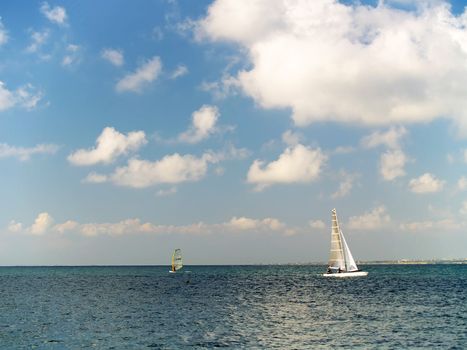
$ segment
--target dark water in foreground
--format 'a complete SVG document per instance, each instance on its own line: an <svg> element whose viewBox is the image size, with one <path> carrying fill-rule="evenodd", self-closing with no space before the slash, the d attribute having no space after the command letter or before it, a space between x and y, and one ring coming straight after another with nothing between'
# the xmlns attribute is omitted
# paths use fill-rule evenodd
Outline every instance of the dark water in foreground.
<svg viewBox="0 0 467 350"><path fill-rule="evenodd" d="M191 274L169 275L167 267L0 267L0 349L75 349L84 348L107 349L197 349L220 347L234 349L316 349L355 348L400 349L415 348L466 349L467 342L467 265L426 265L398 266L363 266L371 274L366 278L336 280L319 277L324 266L257 266L189 267Z"/></svg>

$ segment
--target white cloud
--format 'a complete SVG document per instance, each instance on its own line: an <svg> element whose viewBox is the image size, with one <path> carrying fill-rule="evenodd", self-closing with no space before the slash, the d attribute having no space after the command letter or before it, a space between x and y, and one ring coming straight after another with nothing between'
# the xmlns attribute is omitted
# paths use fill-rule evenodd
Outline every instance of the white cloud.
<svg viewBox="0 0 467 350"><path fill-rule="evenodd" d="M63 57L62 62L62 66L66 67L75 64L80 61L80 56L79 52L81 48L80 46L73 44L68 44L66 50L68 53Z"/></svg>
<svg viewBox="0 0 467 350"><path fill-rule="evenodd" d="M335 199L344 197L349 194L352 188L353 188L353 184L356 178L356 174L348 174L344 172L343 174L342 172L342 178L343 178L340 183L339 186L338 190L331 195L331 198Z"/></svg>
<svg viewBox="0 0 467 350"><path fill-rule="evenodd" d="M380 162L380 172L384 180L391 181L398 177L406 175L404 168L407 161L407 157L403 151L399 149L395 149L393 150L389 150L385 152L381 155Z"/></svg>
<svg viewBox="0 0 467 350"><path fill-rule="evenodd" d="M1 20L1 16L0 18L0 46L1 46L7 43L9 39L8 34L8 33L5 28Z"/></svg>
<svg viewBox="0 0 467 350"><path fill-rule="evenodd" d="M170 79L176 79L187 74L188 74L188 68L184 65L178 65L176 69L174 70L170 76Z"/></svg>
<svg viewBox="0 0 467 350"><path fill-rule="evenodd" d="M103 49L101 53L101 57L117 67L121 66L125 63L124 62L123 52L120 50L108 48L104 49Z"/></svg>
<svg viewBox="0 0 467 350"><path fill-rule="evenodd" d="M14 106L16 102L15 94L11 91L6 88L3 82L0 81L0 111L6 110Z"/></svg>
<svg viewBox="0 0 467 350"><path fill-rule="evenodd" d="M73 230L79 226L78 222L71 220L69 220L65 222L64 223L55 225L52 229L60 233L63 233L67 231Z"/></svg>
<svg viewBox="0 0 467 350"><path fill-rule="evenodd" d="M23 227L22 223L16 222L15 220L11 220L7 228L9 232L18 233L16 232L21 232Z"/></svg>
<svg viewBox="0 0 467 350"><path fill-rule="evenodd" d="M450 4L444 2L428 3L415 11L403 11L386 6L382 1L378 6L369 6L354 2L350 4L327 0L303 1L269 0L247 1L217 0L209 6L206 17L197 22L195 34L199 40L226 41L238 43L248 56L248 68L237 71L236 78L243 91L264 108L291 108L294 122L302 126L313 122L327 120L368 125L387 125L398 123L426 122L441 117L451 117L467 134L467 65L467 47L466 12L459 15L451 13Z"/></svg>
<svg viewBox="0 0 467 350"><path fill-rule="evenodd" d="M40 8L41 13L50 21L61 25L62 25L66 24L67 16L65 8L60 6L56 6L52 8L50 6L47 2L43 2Z"/></svg>
<svg viewBox="0 0 467 350"><path fill-rule="evenodd" d="M4 143L0 143L0 158L15 157L22 161L29 160L32 155L37 154L55 154L59 147L57 145L49 144L40 144L30 148L18 147L8 145Z"/></svg>
<svg viewBox="0 0 467 350"><path fill-rule="evenodd" d="M7 89L4 83L0 80L0 111L6 110L15 106L19 106L27 110L31 110L38 106L38 102L42 99L43 95L42 91L38 91L35 87L30 84L27 84L18 88L17 90L13 91Z"/></svg>
<svg viewBox="0 0 467 350"><path fill-rule="evenodd" d="M438 192L442 190L444 186L445 181L439 180L433 175L429 173L425 173L419 177L410 180L409 185L410 190L415 193L429 193Z"/></svg>
<svg viewBox="0 0 467 350"><path fill-rule="evenodd" d="M367 212L360 216L354 216L350 217L347 225L346 225L348 229L355 230L375 230L384 227L389 224L391 220L389 214L387 214L385 206L380 206L370 211L372 212Z"/></svg>
<svg viewBox="0 0 467 350"><path fill-rule="evenodd" d="M45 30L41 32L34 32L34 30L31 34L31 43L26 49L27 52L32 53L37 52L40 47L46 42L49 36L49 30Z"/></svg>
<svg viewBox="0 0 467 350"><path fill-rule="evenodd" d="M467 178L463 176L458 180L457 185L458 189L461 191L463 191L467 189Z"/></svg>
<svg viewBox="0 0 467 350"><path fill-rule="evenodd" d="M161 71L162 67L161 59L156 56L149 60L145 62L133 73L128 74L120 80L118 82L116 86L116 92L124 92L128 91L135 92L142 92L143 87L157 79Z"/></svg>
<svg viewBox="0 0 467 350"><path fill-rule="evenodd" d="M365 148L374 148L380 146L385 146L389 149L380 155L380 173L385 181L391 181L406 174L404 168L408 160L407 157L401 148L401 140L407 133L407 129L401 126L399 127L392 127L384 132L376 131L362 138L360 143Z"/></svg>
<svg viewBox="0 0 467 350"><path fill-rule="evenodd" d="M46 212L44 212L39 214L36 218L34 223L28 230L31 234L36 235L41 235L45 233L52 225L53 223L53 218Z"/></svg>
<svg viewBox="0 0 467 350"><path fill-rule="evenodd" d="M289 227L276 218L255 219L246 217L233 217L230 221L219 223L208 224L201 222L185 225L163 225L146 222L142 222L137 218L133 218L111 223L80 223L73 220L68 220L63 223L53 225L53 220L49 214L45 213L40 213L31 227L26 229L24 232L37 235L41 235L52 232L57 232L63 234L67 232L75 232L90 237L100 235L109 235L113 236L133 234L212 234L225 233L248 232L275 232L287 235L295 233L295 229ZM10 232L22 232L22 224L11 221L9 225Z"/></svg>
<svg viewBox="0 0 467 350"><path fill-rule="evenodd" d="M42 91L38 91L30 84L21 87L17 89L15 93L16 97L16 103L27 110L31 110L37 107L38 103L40 102L43 97Z"/></svg>
<svg viewBox="0 0 467 350"><path fill-rule="evenodd" d="M227 226L235 230L245 231L258 230L271 230L276 231L284 229L286 225L281 222L277 219L273 218L266 218L261 220L244 217L233 217L229 222L225 224Z"/></svg>
<svg viewBox="0 0 467 350"><path fill-rule="evenodd" d="M436 230L439 232L444 232L447 230L456 230L461 228L466 225L462 222L458 222L452 219L448 218L435 221L429 221L409 222L400 224L400 229L406 231L410 231L414 232L421 231L429 231Z"/></svg>
<svg viewBox="0 0 467 350"><path fill-rule="evenodd" d="M107 181L108 179L107 175L99 174L94 172L90 172L82 181L84 183L103 183Z"/></svg>
<svg viewBox="0 0 467 350"><path fill-rule="evenodd" d="M291 147L292 147L298 144L302 141L303 136L300 133L291 131L292 130L286 130L282 135L282 141L287 145Z"/></svg>
<svg viewBox="0 0 467 350"><path fill-rule="evenodd" d="M293 147L289 147L280 155L278 159L266 165L263 161L255 160L248 170L247 181L257 185L256 189L261 190L270 185L281 183L305 183L314 181L319 177L321 170L327 159L320 149L312 149L300 144Z"/></svg>
<svg viewBox="0 0 467 350"><path fill-rule="evenodd" d="M407 134L406 128L402 127L392 127L385 132L377 131L373 133L362 138L361 143L363 147L368 148L374 148L383 145L391 149L400 149L400 142L403 137Z"/></svg>
<svg viewBox="0 0 467 350"><path fill-rule="evenodd" d="M91 165L99 163L107 164L113 162L118 156L127 154L131 151L136 151L143 145L147 143L144 131L136 131L130 132L126 135L119 132L112 127L105 127L97 139L95 148L89 149L79 149L68 156L68 161L73 164L80 166Z"/></svg>
<svg viewBox="0 0 467 350"><path fill-rule="evenodd" d="M216 124L219 117L219 112L216 106L204 105L198 110L192 114L192 123L190 127L187 131L183 133L178 136L178 140L181 142L185 142L194 144L199 142L205 139L209 136L216 131Z"/></svg>
<svg viewBox="0 0 467 350"><path fill-rule="evenodd" d="M177 153L163 157L161 160L153 162L134 158L129 160L127 166L117 168L112 175L109 176L112 182L118 185L139 188L149 187L158 184L175 184L183 182L192 182L200 180L206 175L209 163L216 163L219 159L214 155L210 153L205 153L199 158L192 155L181 155Z"/></svg>
<svg viewBox="0 0 467 350"><path fill-rule="evenodd" d="M220 81L213 81L209 82L203 81L199 88L203 91L210 92L216 100L221 100L227 97L227 96L236 94L238 89L240 85L237 79L227 74L224 74Z"/></svg>
<svg viewBox="0 0 467 350"><path fill-rule="evenodd" d="M217 158L220 160L239 160L244 159L250 156L250 152L248 149L244 148L237 148L231 143L227 143L223 150L222 150L216 154Z"/></svg>
<svg viewBox="0 0 467 350"><path fill-rule="evenodd" d="M311 228L318 229L325 229L326 227L325 223L321 220L311 220L310 222L309 220L309 225Z"/></svg>
<svg viewBox="0 0 467 350"><path fill-rule="evenodd" d="M162 189L158 191L157 190L156 196L160 197L164 197L173 195L177 193L177 187L174 186L167 189Z"/></svg>

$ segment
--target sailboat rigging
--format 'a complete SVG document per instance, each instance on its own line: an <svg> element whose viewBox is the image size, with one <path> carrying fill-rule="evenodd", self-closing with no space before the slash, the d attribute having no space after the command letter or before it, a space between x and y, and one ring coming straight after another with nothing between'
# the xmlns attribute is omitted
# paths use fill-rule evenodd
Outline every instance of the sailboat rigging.
<svg viewBox="0 0 467 350"><path fill-rule="evenodd" d="M344 236L339 226L336 209L332 209L332 216L331 244L330 255L327 272L322 275L326 277L350 277L367 276L368 272L359 270L351 253Z"/></svg>

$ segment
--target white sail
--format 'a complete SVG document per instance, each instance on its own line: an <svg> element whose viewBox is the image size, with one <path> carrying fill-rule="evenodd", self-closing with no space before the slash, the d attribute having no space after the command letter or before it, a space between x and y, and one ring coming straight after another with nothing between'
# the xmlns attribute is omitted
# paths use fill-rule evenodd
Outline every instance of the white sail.
<svg viewBox="0 0 467 350"><path fill-rule="evenodd" d="M352 277L367 276L369 272L361 271L359 270L347 244L344 236L339 227L337 216L336 209L332 209L332 214L331 246L328 270L323 276L328 277Z"/></svg>
<svg viewBox="0 0 467 350"><path fill-rule="evenodd" d="M331 245L329 261L329 267L333 269L338 269L345 270L345 264L343 246L341 238L339 226L337 216L336 209L332 209L332 222L331 241Z"/></svg>
<svg viewBox="0 0 467 350"><path fill-rule="evenodd" d="M172 257L172 271L174 272L179 270L183 267L183 263L182 259L181 250L179 249L175 249L175 250Z"/></svg>
<svg viewBox="0 0 467 350"><path fill-rule="evenodd" d="M354 271L358 271L358 268L353 257L347 244L344 236L341 230L340 232L341 240L343 244L344 252L345 267L345 271L351 272Z"/></svg>

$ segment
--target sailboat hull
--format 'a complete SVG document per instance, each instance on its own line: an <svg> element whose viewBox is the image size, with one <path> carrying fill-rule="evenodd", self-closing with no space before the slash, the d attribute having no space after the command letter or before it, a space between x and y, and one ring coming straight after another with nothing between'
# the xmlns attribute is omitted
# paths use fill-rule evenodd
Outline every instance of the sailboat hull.
<svg viewBox="0 0 467 350"><path fill-rule="evenodd" d="M353 272L349 272L331 273L326 273L321 276L325 277L341 278L350 277L363 277L368 275L368 272L364 271L357 271Z"/></svg>

